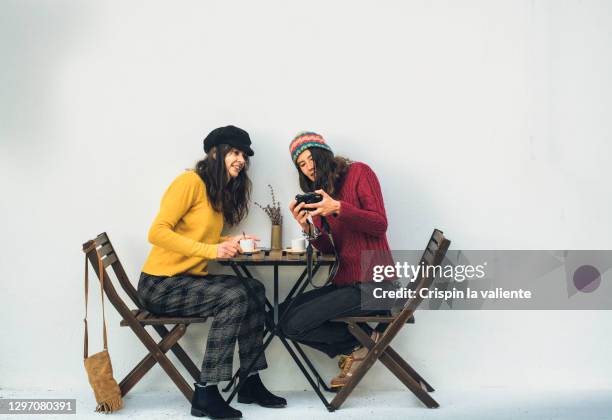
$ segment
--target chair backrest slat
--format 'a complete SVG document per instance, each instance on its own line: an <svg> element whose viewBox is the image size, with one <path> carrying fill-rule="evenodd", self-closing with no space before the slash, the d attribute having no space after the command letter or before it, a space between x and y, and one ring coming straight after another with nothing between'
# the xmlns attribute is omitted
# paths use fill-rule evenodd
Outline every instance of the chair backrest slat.
<svg viewBox="0 0 612 420"><path fill-rule="evenodd" d="M424 251L421 261L425 263L425 265L432 265L435 258L435 253L436 255L437 250L433 250L428 247Z"/></svg>
<svg viewBox="0 0 612 420"><path fill-rule="evenodd" d="M442 231L435 229L433 233L430 241L432 241L436 243L439 246L445 239Z"/></svg>
<svg viewBox="0 0 612 420"><path fill-rule="evenodd" d="M108 296L114 306L121 305L127 306L116 292L106 270L110 266L124 291L138 308L142 309L136 290L130 281L107 234L105 232L98 235L95 240L88 241L83 246L84 250L88 248L91 243L95 243L98 253L102 259L103 264L105 271L105 293L107 283L109 283L109 293L116 295L116 298ZM97 268L97 260L96 253L91 250L88 257L99 279L99 274ZM113 299L119 299L119 301L113 302Z"/></svg>
<svg viewBox="0 0 612 420"><path fill-rule="evenodd" d="M108 255L104 258L102 260L103 263L105 268L106 268L114 263L118 261L117 255L113 253L113 254Z"/></svg>
<svg viewBox="0 0 612 420"><path fill-rule="evenodd" d="M419 290L425 288L429 288L434 280L433 275L429 275L431 270L427 270L427 267L439 265L443 260L450 244L450 241L445 238L440 230L435 229L423 255L422 259L425 263L425 277L421 271L416 281L417 285L416 289L418 297ZM420 305L421 298L417 301Z"/></svg>
<svg viewBox="0 0 612 420"><path fill-rule="evenodd" d="M111 244L110 243L106 243L106 244L99 249L98 248L98 253L100 256L102 258L114 252L114 250Z"/></svg>
<svg viewBox="0 0 612 420"><path fill-rule="evenodd" d="M108 237L106 233L102 233L98 235L95 240L94 240L97 246L102 246L109 242L109 241Z"/></svg>
<svg viewBox="0 0 612 420"><path fill-rule="evenodd" d="M436 266L441 264L450 245L450 241L445 238L442 231L435 229L422 255L420 262L424 266L417 277L411 290L415 290L415 297L407 300L393 322L386 328L385 335L392 334L392 337L396 335L409 318L413 316L414 312L423 300L420 294L420 289L429 288L434 281L434 277L430 270L426 269L430 266Z"/></svg>
<svg viewBox="0 0 612 420"><path fill-rule="evenodd" d="M435 254L439 250L440 246L438 243L434 242L433 238L429 243L426 249L432 254Z"/></svg>
<svg viewBox="0 0 612 420"><path fill-rule="evenodd" d="M129 308L117 293L112 280L108 274L105 265L103 268L103 273L99 273L98 260L98 255L95 249L91 249L92 244L93 245L98 243L94 240L90 240L83 244L83 251L90 249L86 254L87 258L99 280L103 274L104 276L104 285L103 287L104 293L107 298L125 320L135 318L133 314Z"/></svg>

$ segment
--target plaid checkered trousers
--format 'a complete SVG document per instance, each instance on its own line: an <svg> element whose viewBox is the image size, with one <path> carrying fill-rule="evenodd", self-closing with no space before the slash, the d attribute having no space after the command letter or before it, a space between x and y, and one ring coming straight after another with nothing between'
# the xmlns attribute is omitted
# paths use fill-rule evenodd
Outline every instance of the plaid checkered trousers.
<svg viewBox="0 0 612 420"><path fill-rule="evenodd" d="M245 370L263 346L263 332L265 320L265 286L257 280L250 278L241 279L230 275L218 275L194 276L181 274L170 277L161 277L142 273L138 285L138 296L143 306L153 314L192 317L214 317L208 336L201 372L201 382L218 382L230 380L232 376L232 366L235 342L238 341L240 365ZM252 373L268 367L263 353L254 365ZM247 281L256 298L249 294L243 281Z"/></svg>

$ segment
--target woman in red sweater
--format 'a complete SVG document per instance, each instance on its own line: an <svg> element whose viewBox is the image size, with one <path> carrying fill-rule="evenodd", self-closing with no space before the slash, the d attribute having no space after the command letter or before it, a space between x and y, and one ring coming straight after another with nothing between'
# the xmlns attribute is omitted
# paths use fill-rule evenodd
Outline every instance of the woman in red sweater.
<svg viewBox="0 0 612 420"><path fill-rule="evenodd" d="M303 293L295 299L281 323L283 331L287 337L322 351L332 357L344 355L340 361L341 373L330 382L333 388L342 387L367 352L350 333L344 323L333 322L329 320L343 316L367 315L374 313L363 300L372 297L372 290L376 287L391 287L391 282L374 283L371 275L372 255L382 264L393 264L390 249L386 238L387 220L381 189L375 173L366 164L335 156L321 135L310 132L304 132L297 135L290 144L290 154L299 174L300 187L305 192L317 192L324 197L319 203L309 204L291 202L289 208L295 218L316 248L324 253L333 253L335 245L339 263L338 271L331 284ZM327 220L333 243L323 227L323 216ZM372 334L377 339L377 331Z"/></svg>

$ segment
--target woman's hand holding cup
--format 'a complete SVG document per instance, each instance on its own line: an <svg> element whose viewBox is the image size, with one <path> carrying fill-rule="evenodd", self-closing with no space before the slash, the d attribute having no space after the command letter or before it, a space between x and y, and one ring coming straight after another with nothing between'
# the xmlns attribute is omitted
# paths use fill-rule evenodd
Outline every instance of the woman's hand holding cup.
<svg viewBox="0 0 612 420"><path fill-rule="evenodd" d="M240 254L243 252L253 252L255 249L255 242L259 241L258 237L254 235L247 235L243 234L241 235L231 236L225 241L221 242L217 248L217 258L232 258L236 256L236 254ZM243 240L245 245L248 245L248 249L243 250L241 247Z"/></svg>
<svg viewBox="0 0 612 420"><path fill-rule="evenodd" d="M219 243L217 249L217 258L232 258L241 251L238 241L232 238L223 242Z"/></svg>

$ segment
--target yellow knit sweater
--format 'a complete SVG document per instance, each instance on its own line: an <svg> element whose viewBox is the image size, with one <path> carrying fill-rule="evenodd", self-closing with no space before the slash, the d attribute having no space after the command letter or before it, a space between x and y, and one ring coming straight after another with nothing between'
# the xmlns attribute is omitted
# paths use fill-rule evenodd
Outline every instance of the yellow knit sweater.
<svg viewBox="0 0 612 420"><path fill-rule="evenodd" d="M179 175L166 190L162 198L159 213L151 225L148 235L148 240L153 245L142 270L146 273L159 276L172 276L179 273L188 273L194 275L206 275L207 261L217 258L217 244L227 238L221 236L223 225L223 215L212 208L207 197L205 184L197 173L192 170Z"/></svg>

